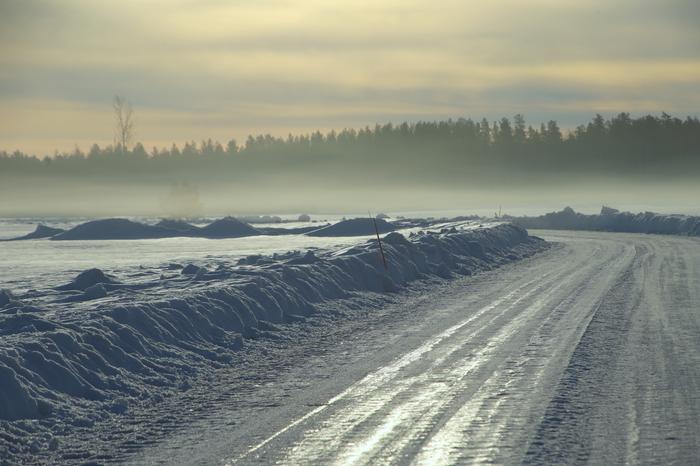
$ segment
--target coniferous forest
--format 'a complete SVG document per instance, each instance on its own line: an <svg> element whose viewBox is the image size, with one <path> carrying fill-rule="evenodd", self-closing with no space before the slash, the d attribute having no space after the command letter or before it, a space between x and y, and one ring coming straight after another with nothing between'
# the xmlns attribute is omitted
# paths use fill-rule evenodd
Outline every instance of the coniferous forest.
<svg viewBox="0 0 700 466"><path fill-rule="evenodd" d="M694 117L676 118L665 113L632 118L627 112L608 119L598 114L589 122L567 131L562 130L556 120L532 126L520 115L495 121L465 119L377 125L373 127L297 135L280 138L269 135L250 136L242 144L234 140L222 143L209 140L149 149L139 142L127 147L117 144L101 147L95 144L85 152L79 149L46 157L0 151L0 190L4 199L36 196L36 205L40 207L45 199L59 199L68 193L73 204L84 192L97 202L111 202L115 196L128 197L129 191L144 190L163 192L183 184L201 191L218 187L249 193L256 189L268 194L274 190L290 192L296 186L323 185L350 191L367 186L375 188L396 186L483 187L491 188L533 185L565 184L588 175L617 180L643 179L652 180L658 175L670 175L679 180L694 180L700 173L700 121Z"/></svg>
<svg viewBox="0 0 700 466"><path fill-rule="evenodd" d="M292 171L315 172L367 165L366 169L401 169L401 165L424 166L425 170L440 172L442 162L450 162L450 172L457 166L470 171L478 168L499 170L524 166L545 171L564 172L568 170L617 173L623 170L644 172L658 170L660 162L667 166L700 167L700 121L695 117L678 118L665 114L632 118L625 112L607 120L598 114L589 122L565 133L554 120L534 126L528 125L522 115L495 121L464 119L381 125L325 133L317 132L280 138L269 135L250 136L241 144L234 140L223 143L209 140L164 148L146 148L141 142L125 149L118 145L102 147L95 144L86 152L76 148L73 152L44 157L15 152L0 151L0 173L56 175L111 175L123 171L152 175L182 172L214 173L218 176L236 176L236 172L265 173L267 168L285 166Z"/></svg>

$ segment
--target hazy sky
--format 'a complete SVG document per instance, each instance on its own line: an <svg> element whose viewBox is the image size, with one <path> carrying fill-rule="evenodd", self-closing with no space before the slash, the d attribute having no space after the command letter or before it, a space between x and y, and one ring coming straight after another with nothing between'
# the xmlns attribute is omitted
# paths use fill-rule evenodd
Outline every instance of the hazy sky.
<svg viewBox="0 0 700 466"><path fill-rule="evenodd" d="M136 138L148 147L193 139L243 140L248 133L270 132L277 135L300 131L361 126L381 122L468 116L493 118L522 112L531 123L556 117L565 127L588 120L596 111L608 116L620 111L698 115L700 103L700 0L509 0L458 1L392 0L155 0L0 0L0 149L19 149L38 154L108 143L113 139L112 97L118 93L130 99L136 112Z"/></svg>

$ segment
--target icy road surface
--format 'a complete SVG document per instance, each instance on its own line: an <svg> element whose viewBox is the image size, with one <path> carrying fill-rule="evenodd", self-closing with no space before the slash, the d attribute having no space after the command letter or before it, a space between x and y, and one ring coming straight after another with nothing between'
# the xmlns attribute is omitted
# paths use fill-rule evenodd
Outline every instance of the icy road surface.
<svg viewBox="0 0 700 466"><path fill-rule="evenodd" d="M206 416L163 442L138 453L132 460L140 464L475 464L479 463L516 464L698 464L700 452L700 240L679 237L623 234L533 231L559 245L533 258L472 278L454 280L436 288L415 293L363 322L347 323L315 341L301 341L288 362L277 359L254 392L266 403L246 403L246 397L222 396Z"/></svg>

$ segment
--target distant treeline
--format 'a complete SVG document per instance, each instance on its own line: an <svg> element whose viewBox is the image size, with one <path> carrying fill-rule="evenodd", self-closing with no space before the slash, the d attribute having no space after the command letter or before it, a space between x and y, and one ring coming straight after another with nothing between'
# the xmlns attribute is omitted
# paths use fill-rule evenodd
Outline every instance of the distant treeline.
<svg viewBox="0 0 700 466"><path fill-rule="evenodd" d="M13 175L116 177L125 176L170 179L184 175L201 179L233 180L245 177L292 173L303 175L374 173L391 173L400 177L411 175L458 178L468 175L527 172L560 173L607 173L614 175L629 173L652 174L660 170L688 174L700 172L700 121L692 117L681 119L665 114L633 118L627 113L622 113L608 120L597 114L589 123L564 134L555 120L535 127L528 125L522 115L495 121L463 119L441 121L378 125L358 130L350 129L277 138L270 135L250 136L241 146L233 139L225 145L209 140L198 143L192 142L180 147L146 149L140 142L127 149L117 145L101 147L95 144L86 154L78 149L70 153L58 153L51 157L40 158L19 152L9 153L0 150L0 174Z"/></svg>

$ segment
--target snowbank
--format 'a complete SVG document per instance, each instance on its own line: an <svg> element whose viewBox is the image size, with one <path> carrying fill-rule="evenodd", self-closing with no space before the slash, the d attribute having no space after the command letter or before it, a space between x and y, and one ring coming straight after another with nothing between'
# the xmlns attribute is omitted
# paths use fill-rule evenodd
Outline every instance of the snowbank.
<svg viewBox="0 0 700 466"><path fill-rule="evenodd" d="M344 220L337 223L308 232L307 235L312 236L324 236L329 237L375 235L375 228L373 220L369 218L356 218L354 219ZM377 218L376 225L379 233L385 233L394 231L396 227L383 219Z"/></svg>
<svg viewBox="0 0 700 466"><path fill-rule="evenodd" d="M99 220L87 222L61 233L50 238L54 240L107 240L130 239L149 239L177 237L232 238L257 235L261 234L258 230L243 222L232 217L227 217L215 221L208 225L200 228L182 221L172 220L161 220L157 225L150 225L119 218Z"/></svg>
<svg viewBox="0 0 700 466"><path fill-rule="evenodd" d="M35 239L48 238L59 234L64 232L65 230L58 228L54 228L46 226L42 224L38 224L33 232L23 236L15 238L9 239L0 240L1 241L11 241L24 240Z"/></svg>
<svg viewBox="0 0 700 466"><path fill-rule="evenodd" d="M209 238L228 238L250 236L259 235L260 232L251 226L233 217L225 217L225 218L217 220L204 227L200 228L200 235Z"/></svg>
<svg viewBox="0 0 700 466"><path fill-rule="evenodd" d="M14 297L12 292L8 290L2 289L0 289L0 307L7 306L10 302L14 301Z"/></svg>
<svg viewBox="0 0 700 466"><path fill-rule="evenodd" d="M91 221L76 226L69 230L52 237L51 239L58 240L103 240L126 239L148 239L178 236L175 231L157 226L148 225L131 221L127 219L115 218Z"/></svg>
<svg viewBox="0 0 700 466"><path fill-rule="evenodd" d="M132 403L159 399L167 392L187 389L190 379L199 372L229 365L233 353L242 347L245 338L274 336L275 324L301 321L318 312L318 303L347 298L361 300L371 292L394 292L416 279L432 276L448 278L456 274L467 275L527 256L547 247L543 241L529 236L523 228L505 224L489 229L417 234L408 239L397 233L388 234L383 240L389 270L384 272L376 241L335 252L291 254L240 262L259 265L233 265L214 271L199 269L157 279L159 288L140 294L131 289L121 291L116 280L97 269L86 271L60 290L66 293L115 291L115 295L98 303L60 304L60 299L39 308L30 305L32 296L14 298L6 291L0 305L0 432L12 432L10 420L60 418L63 430L83 426L126 412ZM28 450L21 434L0 436L0 457L22 457ZM41 424L45 427L57 424L53 421Z"/></svg>
<svg viewBox="0 0 700 466"><path fill-rule="evenodd" d="M357 236L375 235L374 223L368 218L359 218L341 221L335 224L313 225L287 228L281 227L260 226L255 228L238 218L232 217L225 217L203 227L199 227L180 220L166 219L159 221L155 226L121 218L103 219L85 222L66 231L39 225L34 233L4 241L49 238L53 240L122 240L151 239L177 237L197 237L215 239L267 235L277 236L282 235L307 234L311 236L326 237ZM380 233L387 233L401 228L418 227L427 227L439 221L421 219L403 220L398 223L390 223L378 217L376 221Z"/></svg>
<svg viewBox="0 0 700 466"><path fill-rule="evenodd" d="M599 215L587 215L575 212L572 208L568 207L559 212L553 212L537 217L527 217L513 218L512 222L527 228L556 229L593 230L619 232L670 234L696 236L700 236L700 217L693 216L660 214L649 212L635 214L627 212L622 212L604 205Z"/></svg>
<svg viewBox="0 0 700 466"><path fill-rule="evenodd" d="M109 284L116 283L115 279L106 275L101 269L93 268L80 273L76 278L69 283L55 288L58 290L79 290L83 291L90 287L99 284Z"/></svg>

